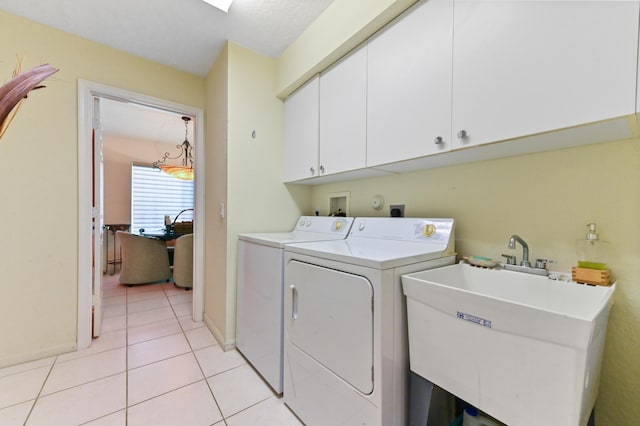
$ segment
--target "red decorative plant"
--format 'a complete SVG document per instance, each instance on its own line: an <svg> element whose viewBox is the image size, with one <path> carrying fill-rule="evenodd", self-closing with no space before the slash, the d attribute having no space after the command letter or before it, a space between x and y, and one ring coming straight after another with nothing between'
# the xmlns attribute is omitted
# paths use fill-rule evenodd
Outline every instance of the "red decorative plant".
<svg viewBox="0 0 640 426"><path fill-rule="evenodd" d="M19 63L14 72L12 80L0 87L0 137L1 139L30 91L36 89L46 87L39 84L47 78L59 70L48 64L44 64L27 71L21 73L21 64Z"/></svg>

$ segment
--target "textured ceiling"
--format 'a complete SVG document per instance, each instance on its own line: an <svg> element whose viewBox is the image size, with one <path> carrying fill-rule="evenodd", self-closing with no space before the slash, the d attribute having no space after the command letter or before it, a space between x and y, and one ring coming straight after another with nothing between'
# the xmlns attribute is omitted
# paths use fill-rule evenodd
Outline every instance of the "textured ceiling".
<svg viewBox="0 0 640 426"><path fill-rule="evenodd" d="M279 56L334 0L235 0L227 14L199 0L53 0L0 0L0 9L97 42L179 69L202 76L206 75L224 44L228 40L273 58Z"/></svg>
<svg viewBox="0 0 640 426"><path fill-rule="evenodd" d="M118 101L106 99L101 99L100 106L100 113L103 135L107 144L111 138L120 138L163 142L174 145L180 145L185 137L185 127L181 115L157 109L150 108L130 103L125 103ZM193 144L194 140L194 124L192 120L188 126L188 138Z"/></svg>
<svg viewBox="0 0 640 426"><path fill-rule="evenodd" d="M10 0L0 0L0 9L123 51L200 76L206 75L227 39L269 57L277 58L334 0L235 0L227 14L199 0ZM178 144L184 139L184 124L179 115L123 103L104 100L101 109L104 135L161 141ZM190 125L189 138L193 137L193 125Z"/></svg>

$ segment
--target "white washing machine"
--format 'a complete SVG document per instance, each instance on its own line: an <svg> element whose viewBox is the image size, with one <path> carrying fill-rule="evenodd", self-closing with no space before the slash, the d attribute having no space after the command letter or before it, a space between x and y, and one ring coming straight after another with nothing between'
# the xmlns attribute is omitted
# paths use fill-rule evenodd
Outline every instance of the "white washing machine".
<svg viewBox="0 0 640 426"><path fill-rule="evenodd" d="M238 349L278 394L283 392L283 292L284 248L287 243L343 239L347 236L354 218L337 217L303 216L298 221L291 232L243 234L239 235L238 248L236 345Z"/></svg>
<svg viewBox="0 0 640 426"><path fill-rule="evenodd" d="M285 249L285 334L284 401L306 425L406 425L408 420L409 365L405 299L402 293L401 275L408 273L449 265L454 262L454 219L378 218L356 218L347 239L341 240L288 245Z"/></svg>

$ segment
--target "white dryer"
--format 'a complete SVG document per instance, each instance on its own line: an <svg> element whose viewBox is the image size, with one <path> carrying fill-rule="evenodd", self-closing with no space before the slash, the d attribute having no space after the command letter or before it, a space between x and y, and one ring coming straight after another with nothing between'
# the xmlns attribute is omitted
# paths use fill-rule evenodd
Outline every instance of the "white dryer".
<svg viewBox="0 0 640 426"><path fill-rule="evenodd" d="M293 230L289 232L243 234L239 235L238 248L236 345L236 347L247 359L277 393L283 393L283 291L284 248L287 243L343 239L347 236L354 218L337 217L303 216L297 222Z"/></svg>
<svg viewBox="0 0 640 426"><path fill-rule="evenodd" d="M285 358L284 401L306 425L406 425L408 420L409 364L405 298L402 293L401 275L408 273L449 265L454 262L454 219L382 218L356 218L347 239L343 240L288 245L285 250Z"/></svg>

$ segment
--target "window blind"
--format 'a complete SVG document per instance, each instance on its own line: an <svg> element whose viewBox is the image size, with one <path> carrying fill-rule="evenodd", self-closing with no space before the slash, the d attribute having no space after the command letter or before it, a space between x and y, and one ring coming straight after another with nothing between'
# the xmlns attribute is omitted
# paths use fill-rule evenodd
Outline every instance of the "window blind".
<svg viewBox="0 0 640 426"><path fill-rule="evenodd" d="M186 181L175 178L149 165L143 165L132 163L131 184L131 233L138 233L142 228L149 232L156 232L165 229L164 216L169 215L172 222L183 209L192 209L194 204L194 188L193 181ZM187 221L192 220L193 216L192 212L185 212L180 216L179 221Z"/></svg>

